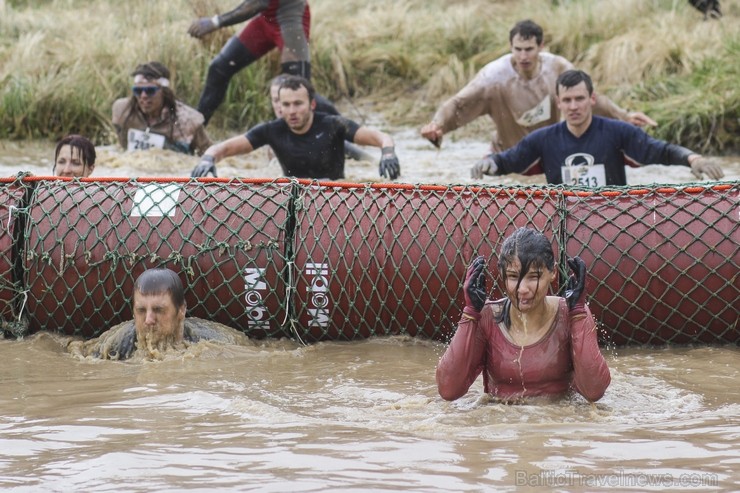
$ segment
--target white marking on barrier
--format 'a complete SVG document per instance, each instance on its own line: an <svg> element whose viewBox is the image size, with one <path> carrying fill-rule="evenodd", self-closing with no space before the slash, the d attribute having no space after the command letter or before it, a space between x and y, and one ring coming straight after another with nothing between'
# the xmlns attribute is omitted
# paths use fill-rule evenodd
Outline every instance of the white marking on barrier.
<svg viewBox="0 0 740 493"><path fill-rule="evenodd" d="M298 320L294 317L289 318L291 298L291 292L297 292L296 286L294 284L294 270L296 267L294 261L288 261L287 264L288 279L285 298L288 304L285 308L285 316L282 325L289 323L291 331L292 331L296 338L303 346L307 345L300 335Z"/></svg>
<svg viewBox="0 0 740 493"><path fill-rule="evenodd" d="M177 208L181 186L177 184L162 185L153 183L142 185L137 191L134 198L134 204L131 212L131 216L138 217L144 216L151 217L174 216Z"/></svg>
<svg viewBox="0 0 740 493"><path fill-rule="evenodd" d="M262 291L267 291L267 285L264 281L264 268L244 268L244 283L245 292L244 299L248 308L246 314L248 318L248 324L251 329L269 330L269 322L266 318L267 311L264 303Z"/></svg>
<svg viewBox="0 0 740 493"><path fill-rule="evenodd" d="M6 227L6 231L10 234L10 226L13 213L14 210L19 209L11 204L8 209L9 210L8 219Z"/></svg>
<svg viewBox="0 0 740 493"><path fill-rule="evenodd" d="M329 323L329 305L330 299L328 293L329 289L328 273L329 275L328 265L319 263L306 263L306 275L313 276L306 288L306 292L312 297L310 299L312 306L308 308L308 312L311 318L309 324L310 327L327 327Z"/></svg>

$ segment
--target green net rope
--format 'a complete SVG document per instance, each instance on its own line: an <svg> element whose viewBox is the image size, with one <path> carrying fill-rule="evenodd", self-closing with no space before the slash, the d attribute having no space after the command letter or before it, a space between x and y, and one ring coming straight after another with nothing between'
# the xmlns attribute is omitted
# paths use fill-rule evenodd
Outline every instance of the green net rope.
<svg viewBox="0 0 740 493"><path fill-rule="evenodd" d="M555 187L511 187L429 186L320 183L300 180L54 180L28 177L0 183L0 193L6 206L0 210L0 316L4 329L18 335L47 329L90 338L131 317L130 298L134 279L148 267L168 267L179 273L185 285L188 315L211 319L232 326L255 338L290 337L307 343L322 340L352 340L375 336L401 334L445 340L453 333L463 305L462 282L469 261L479 254L487 257L492 298L503 297L495 259L503 239L519 226L536 227L552 239L561 280L567 275L565 258L578 255L588 264L587 290L590 307L599 324L601 343L622 344L738 343L738 333L738 182L699 186L578 190Z"/></svg>

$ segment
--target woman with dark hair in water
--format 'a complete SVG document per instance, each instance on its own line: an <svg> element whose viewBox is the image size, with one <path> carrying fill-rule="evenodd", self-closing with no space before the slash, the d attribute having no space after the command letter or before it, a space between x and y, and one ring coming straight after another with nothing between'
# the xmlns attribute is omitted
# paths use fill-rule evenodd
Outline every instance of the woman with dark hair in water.
<svg viewBox="0 0 740 493"><path fill-rule="evenodd" d="M55 176L78 178L82 178L90 176L94 169L96 158L96 154L95 147L91 141L82 135L71 134L64 137L57 143L55 151L53 170L52 171Z"/></svg>
<svg viewBox="0 0 740 493"><path fill-rule="evenodd" d="M483 373L484 392L506 401L538 396L561 397L572 388L591 402L601 398L610 382L610 372L598 346L595 322L585 302L586 265L578 256L567 261L573 272L568 282L565 298L547 295L556 274L552 246L543 234L532 229L520 228L504 241L498 261L499 270L503 279L506 297L500 300L487 300L484 257L475 258L468 269L464 287L466 304L456 332L437 367L436 378L440 395L447 400L456 400L466 393L479 374Z"/></svg>

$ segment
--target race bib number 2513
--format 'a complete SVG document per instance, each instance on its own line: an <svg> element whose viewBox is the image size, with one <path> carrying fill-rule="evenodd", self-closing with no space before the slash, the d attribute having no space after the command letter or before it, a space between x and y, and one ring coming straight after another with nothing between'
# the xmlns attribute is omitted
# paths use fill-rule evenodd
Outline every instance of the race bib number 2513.
<svg viewBox="0 0 740 493"><path fill-rule="evenodd" d="M591 155L585 154L570 155L566 160L565 165L561 168L562 182L566 185L586 187L600 187L606 185L605 172L605 166L602 164L593 164L594 159ZM585 160L585 164L573 165L573 161L577 158L582 161Z"/></svg>

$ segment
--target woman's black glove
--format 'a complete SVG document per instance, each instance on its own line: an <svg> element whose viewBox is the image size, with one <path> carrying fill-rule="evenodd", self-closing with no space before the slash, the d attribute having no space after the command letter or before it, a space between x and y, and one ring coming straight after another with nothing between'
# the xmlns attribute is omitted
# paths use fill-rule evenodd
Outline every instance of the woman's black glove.
<svg viewBox="0 0 740 493"><path fill-rule="evenodd" d="M568 258L567 262L572 272L567 281L565 295L571 314L585 312L585 289L586 267L585 262L577 256L572 258Z"/></svg>
<svg viewBox="0 0 740 493"><path fill-rule="evenodd" d="M476 320L480 319L480 313L484 306L487 294L486 285L486 279L484 270L485 266L485 260L483 256L479 256L472 261L468 269L464 285L465 305L463 312L467 317Z"/></svg>

